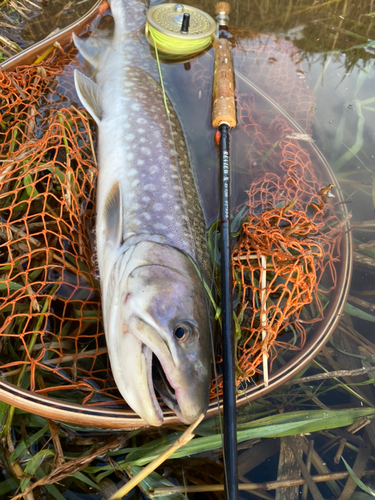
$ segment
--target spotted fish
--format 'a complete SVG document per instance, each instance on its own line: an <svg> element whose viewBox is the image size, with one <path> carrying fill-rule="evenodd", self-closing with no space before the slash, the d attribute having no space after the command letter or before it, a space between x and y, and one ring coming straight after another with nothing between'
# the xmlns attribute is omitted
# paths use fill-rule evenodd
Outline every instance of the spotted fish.
<svg viewBox="0 0 375 500"><path fill-rule="evenodd" d="M209 259L205 237L205 224L191 168L182 128L171 103L167 102L170 114L166 114L161 87L143 67L144 63L133 56L140 32L145 21L147 4L137 0L111 0L111 8L115 23L112 39L95 37L85 42L75 36L75 43L84 58L95 67L95 82L76 70L75 83L80 100L96 121L98 128L98 157L99 171L96 207L96 245L101 287L104 326L111 367L118 389L131 408L150 424L157 426L163 424L163 413L157 398L157 393L184 423L191 423L207 409L211 374L211 360L210 317L204 289L198 269L209 269Z"/></svg>

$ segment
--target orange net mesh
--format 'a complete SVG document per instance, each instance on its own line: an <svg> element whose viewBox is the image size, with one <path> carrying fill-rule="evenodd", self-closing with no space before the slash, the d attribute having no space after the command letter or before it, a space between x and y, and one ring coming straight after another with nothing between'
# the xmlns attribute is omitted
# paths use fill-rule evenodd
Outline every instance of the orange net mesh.
<svg viewBox="0 0 375 500"><path fill-rule="evenodd" d="M7 379L38 392L61 391L65 389L76 389L73 399L80 404L92 398L95 393L108 394L114 386L106 354L103 330L101 325L99 287L92 271L92 253L88 236L93 220L97 170L93 158L93 123L84 110L76 108L78 100L72 83L73 61L76 52L71 49L64 53L55 54L40 67L30 66L20 68L14 73L0 73L2 119L0 133L0 156L2 160L0 179L0 234L1 242L0 265L0 313L3 322L0 328L2 359L9 360L0 367ZM35 376L37 368L49 376L44 378L45 387L36 387Z"/></svg>
<svg viewBox="0 0 375 500"><path fill-rule="evenodd" d="M74 48L69 48L64 52L55 52L40 66L25 66L12 73L1 72L0 174L0 350L2 375L8 380L36 392L68 398L71 402L94 405L124 404L115 386L110 369L101 320L99 285L96 279L89 236L94 216L95 185L97 173L94 152L94 123L80 106L73 86ZM252 94L243 90L238 83L237 92L239 123L237 134L247 140L243 161L246 165L246 185L252 185L248 194L248 218L233 256L234 288L237 299L236 312L242 319L242 329L238 339L238 362L243 381L260 370L263 354L275 353L275 347L300 348L304 343L305 331L300 320L302 307L315 297L321 319L323 312L317 293L317 286L326 268L330 270L330 287L335 283L335 261L339 254L339 223L330 204L325 205L322 180L318 178L309 156L298 140L287 138L295 133L283 115L260 107ZM235 63L245 75L255 65L259 71L259 84L276 85L269 74L270 68L282 68L291 61L292 44L282 47L274 42L268 53L263 44L241 40L242 50L236 51ZM309 131L311 123L312 99L298 75L294 85L285 85L276 94L280 102ZM288 327L293 329L299 341L283 343L277 335ZM207 68L199 68L199 62L194 68L196 79L207 78ZM266 288L260 286L266 258ZM40 385L37 381L36 373L48 374ZM302 95L299 107L294 105L295 95ZM267 325L265 340L261 340L265 320Z"/></svg>
<svg viewBox="0 0 375 500"><path fill-rule="evenodd" d="M324 203L325 195L320 192L303 202L295 198L287 205L281 208L265 208L259 215L254 215L256 203L249 203L250 214L243 226L242 233L233 255L234 290L240 297L238 311L243 317L241 325L241 335L238 341L238 364L244 379L261 372L258 367L264 360L263 355L270 357L270 366L277 353L276 348L292 350L303 348L306 338L305 323L311 324L324 318L324 309L318 293L318 286L327 266L329 267L330 285L329 291L336 286L336 273L335 264L339 259L339 252L341 225L336 215ZM300 319L302 308L310 304L314 299L316 318ZM292 343L283 341L279 334L288 330L293 333L298 342ZM290 179L285 178L274 192L275 195L289 184ZM260 194L259 185L255 184L249 193L250 198ZM320 197L319 205L315 204Z"/></svg>

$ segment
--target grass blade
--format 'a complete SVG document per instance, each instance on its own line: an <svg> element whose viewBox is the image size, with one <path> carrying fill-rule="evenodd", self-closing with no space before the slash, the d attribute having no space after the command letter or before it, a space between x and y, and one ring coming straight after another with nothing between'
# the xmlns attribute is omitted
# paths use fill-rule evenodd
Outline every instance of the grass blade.
<svg viewBox="0 0 375 500"><path fill-rule="evenodd" d="M73 477L87 484L93 488L99 490L100 490L100 487L94 482L81 472L77 472L71 475Z"/></svg>
<svg viewBox="0 0 375 500"><path fill-rule="evenodd" d="M274 415L255 421L238 425L237 438L238 443L257 438L280 437L303 433L309 433L322 430L348 426L355 422L359 417L366 416L370 417L375 416L375 408L352 408L343 410L322 410L300 411ZM177 433L154 441L152 450L149 444L140 447L130 453L122 465L136 465L143 466L156 458L182 434ZM222 438L220 434L195 439L173 454L171 458L179 458L194 454L220 449L222 445ZM209 425L207 420L203 425Z"/></svg>
<svg viewBox="0 0 375 500"><path fill-rule="evenodd" d="M367 321L375 322L375 316L364 311L360 309L349 303L345 303L344 311L352 316L354 316Z"/></svg>
<svg viewBox="0 0 375 500"><path fill-rule="evenodd" d="M175 485L167 480L162 478L160 475L155 472L153 472L142 481L139 485L143 492L147 495L150 489L154 489L160 487L172 487ZM185 496L181 494L175 494L173 495L152 496L153 500L163 500L168 498L168 500L184 500ZM129 466L128 468L132 476L137 475L141 470L141 468L136 466Z"/></svg>
<svg viewBox="0 0 375 500"><path fill-rule="evenodd" d="M341 457L347 470L348 471L350 476L357 485L359 487L364 491L369 494L373 497L375 497L375 491L368 487L359 479L343 457Z"/></svg>
<svg viewBox="0 0 375 500"><path fill-rule="evenodd" d="M47 450L42 450L34 455L28 462L26 466L24 471L25 475L29 476L22 479L20 485L23 492L28 484L39 468L42 463L47 457L54 456L55 452L53 450L45 449Z"/></svg>

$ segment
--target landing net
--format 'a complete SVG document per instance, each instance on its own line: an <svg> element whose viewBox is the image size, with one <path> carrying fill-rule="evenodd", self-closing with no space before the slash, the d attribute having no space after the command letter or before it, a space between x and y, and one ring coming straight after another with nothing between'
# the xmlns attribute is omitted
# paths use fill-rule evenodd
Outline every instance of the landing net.
<svg viewBox="0 0 375 500"><path fill-rule="evenodd" d="M99 284L96 278L89 235L93 232L95 189L97 170L94 153L95 126L79 103L73 87L74 48L63 51L57 50L41 65L20 67L13 73L0 72L1 99L0 147L0 355L2 377L26 389L81 404L100 405L124 405L113 380L109 364L101 319ZM339 257L340 225L322 179L318 178L303 142L293 138L294 131L282 116L267 117L250 94L242 95L240 86L237 90L240 133L248 137L250 146L244 158L252 181L248 181L247 218L233 254L233 287L236 298L236 313L242 329L237 337L239 383L262 371L260 366L265 355L275 359L277 348L302 349L306 336L305 323L310 324L322 318L325 312L317 290L323 275L329 274L325 293L335 286L335 263ZM308 97L294 115L308 130L312 103ZM262 47L253 49L253 55L268 71L270 55ZM290 61L289 47L276 49L286 64ZM316 316L305 308L314 299ZM289 332L294 339L284 342L281 333ZM285 95L296 89L285 86Z"/></svg>

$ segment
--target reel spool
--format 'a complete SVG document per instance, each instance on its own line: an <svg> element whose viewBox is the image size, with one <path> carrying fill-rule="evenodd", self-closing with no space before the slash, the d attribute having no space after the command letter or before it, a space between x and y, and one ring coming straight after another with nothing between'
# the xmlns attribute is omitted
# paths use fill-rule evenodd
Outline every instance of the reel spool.
<svg viewBox="0 0 375 500"><path fill-rule="evenodd" d="M156 48L163 58L170 59L192 58L210 46L214 38L214 34L216 29L216 24L213 18L201 10L196 8L180 4L159 4L149 9L147 13L147 19L145 31L146 38L152 47ZM189 19L187 30L186 25L187 19Z"/></svg>

